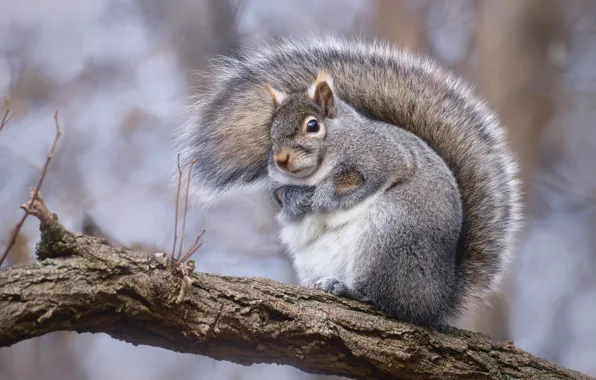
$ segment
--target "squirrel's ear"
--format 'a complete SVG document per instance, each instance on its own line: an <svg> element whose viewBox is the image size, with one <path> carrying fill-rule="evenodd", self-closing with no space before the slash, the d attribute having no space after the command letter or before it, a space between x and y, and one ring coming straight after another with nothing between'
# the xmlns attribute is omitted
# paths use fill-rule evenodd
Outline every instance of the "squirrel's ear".
<svg viewBox="0 0 596 380"><path fill-rule="evenodd" d="M320 70L315 81L308 90L309 97L322 107L327 118L333 118L335 113L335 102L334 95L333 80L325 70Z"/></svg>
<svg viewBox="0 0 596 380"><path fill-rule="evenodd" d="M272 99L276 107L277 107L282 103L286 96L286 94L280 91L279 91L268 85L266 85L267 90L268 90L272 97Z"/></svg>

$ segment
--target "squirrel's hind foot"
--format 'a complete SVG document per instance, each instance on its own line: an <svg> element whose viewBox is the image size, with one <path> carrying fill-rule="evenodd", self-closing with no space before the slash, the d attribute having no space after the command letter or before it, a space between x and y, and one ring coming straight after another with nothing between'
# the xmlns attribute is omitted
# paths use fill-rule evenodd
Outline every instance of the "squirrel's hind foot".
<svg viewBox="0 0 596 380"><path fill-rule="evenodd" d="M359 301L368 302L368 298L364 296L361 292L349 286L345 283L333 277L325 277L315 282L312 286L315 289L321 290L325 292L330 293L336 296L348 298Z"/></svg>

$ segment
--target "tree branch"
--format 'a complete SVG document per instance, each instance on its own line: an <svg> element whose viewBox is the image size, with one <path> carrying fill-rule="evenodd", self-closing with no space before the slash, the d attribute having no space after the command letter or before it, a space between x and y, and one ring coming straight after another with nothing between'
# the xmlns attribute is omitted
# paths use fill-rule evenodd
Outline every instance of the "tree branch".
<svg viewBox="0 0 596 380"><path fill-rule="evenodd" d="M61 225L56 215L49 212L38 195L31 204L30 213L40 220L41 240L37 248L39 260L25 265L10 267L0 271L0 347L60 330L100 333L137 345L144 344L181 352L198 354L246 365L257 363L289 364L309 373L342 375L356 379L503 379L507 378L590 379L584 375L562 368L517 349L510 344L493 341L483 335L454 329L446 333L438 333L388 319L365 304L339 298L313 290L279 283L266 279L228 277L199 273L190 274L191 282L183 281L184 265L171 260L165 253L151 255L112 247L105 240L70 232ZM181 302L176 302L182 285L188 287Z"/></svg>

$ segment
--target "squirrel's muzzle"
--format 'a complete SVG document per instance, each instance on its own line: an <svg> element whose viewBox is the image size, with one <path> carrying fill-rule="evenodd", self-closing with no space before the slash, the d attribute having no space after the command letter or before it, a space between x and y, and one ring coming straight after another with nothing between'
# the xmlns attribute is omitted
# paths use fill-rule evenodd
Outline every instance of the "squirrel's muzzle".
<svg viewBox="0 0 596 380"><path fill-rule="evenodd" d="M282 150L273 153L273 160L278 168L284 171L291 171L294 164L294 155L291 151L287 150Z"/></svg>

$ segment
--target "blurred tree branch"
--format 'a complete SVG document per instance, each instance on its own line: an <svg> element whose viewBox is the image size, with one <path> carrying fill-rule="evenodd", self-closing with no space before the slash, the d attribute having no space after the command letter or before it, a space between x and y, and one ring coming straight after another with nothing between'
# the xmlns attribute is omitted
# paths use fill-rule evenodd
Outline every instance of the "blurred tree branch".
<svg viewBox="0 0 596 380"><path fill-rule="evenodd" d="M144 344L181 352L198 354L246 365L257 363L274 363L291 365L310 373L341 375L357 379L489 379L517 378L590 379L579 373L562 368L517 349L511 344L494 341L482 335L455 329L439 333L388 319L368 305L331 296L314 290L278 283L271 280L220 276L198 273L187 274L187 264L171 260L164 252L152 255L110 246L106 240L67 231L39 196L24 205L40 222L41 240L37 247L38 261L0 270L0 347L56 331L103 333L135 345Z"/></svg>

